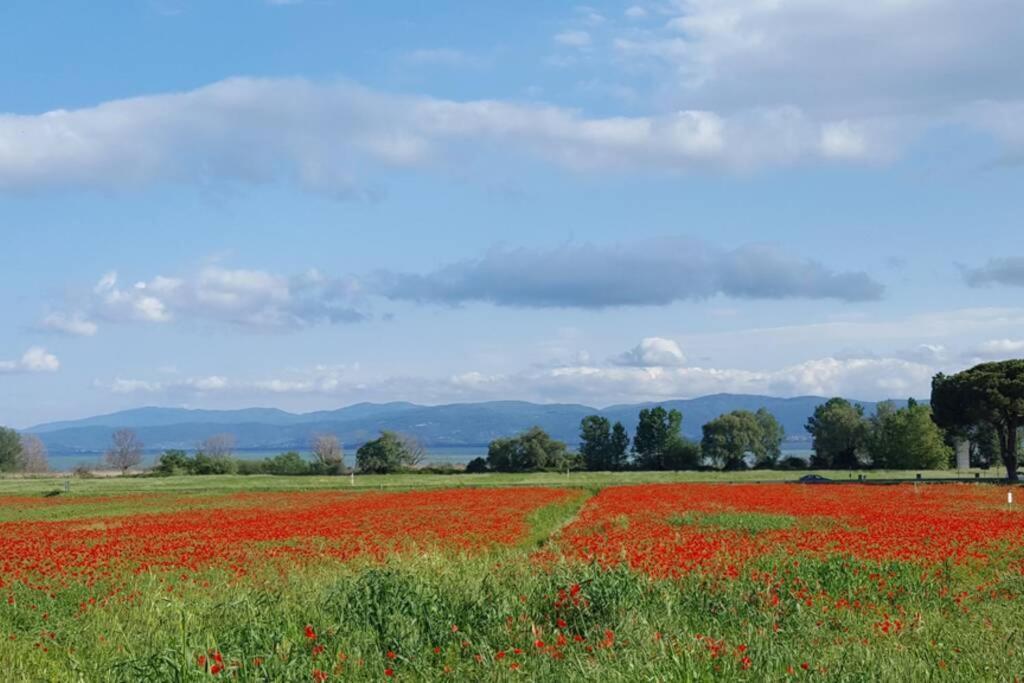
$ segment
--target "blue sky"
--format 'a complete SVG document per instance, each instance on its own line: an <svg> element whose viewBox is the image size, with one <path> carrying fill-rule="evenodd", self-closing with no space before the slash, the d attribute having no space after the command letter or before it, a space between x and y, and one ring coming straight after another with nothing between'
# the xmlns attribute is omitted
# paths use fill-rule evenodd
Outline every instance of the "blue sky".
<svg viewBox="0 0 1024 683"><path fill-rule="evenodd" d="M39 3L15 0L0 7L0 305L0 422L18 426L142 405L321 409L360 401L409 400L432 403L503 398L603 404L715 393L840 394L866 399L927 394L931 375L985 360L1024 355L1024 256L1019 197L1024 157L1024 87L1019 3L1002 0L840 3L821 0L682 0L645 3L437 2L420 6L318 1Z"/></svg>

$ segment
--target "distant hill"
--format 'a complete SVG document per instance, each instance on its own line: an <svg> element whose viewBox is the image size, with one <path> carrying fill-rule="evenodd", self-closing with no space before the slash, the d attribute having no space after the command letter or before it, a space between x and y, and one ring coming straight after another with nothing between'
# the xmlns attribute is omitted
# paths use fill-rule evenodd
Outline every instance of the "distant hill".
<svg viewBox="0 0 1024 683"><path fill-rule="evenodd" d="M335 433L349 449L375 437L383 428L413 434L429 446L478 446L536 425L569 444L577 443L579 422L585 415L600 414L623 423L632 434L640 408L660 405L683 412L683 433L690 438L700 438L702 425L722 413L738 409L755 410L764 406L782 423L791 442L808 441L804 425L816 406L827 399L813 396L785 398L751 395L718 394L698 398L611 406L601 409L578 404L539 404L517 401L504 401L426 406L403 402L379 404L362 403L335 410L296 414L276 409L206 410L148 407L77 420L40 424L25 431L39 435L52 453L100 453L108 447L112 431L126 427L135 430L149 451L173 448L192 449L205 438L218 433L233 433L238 449L268 450L281 449L307 449L314 434ZM870 415L876 403L859 401Z"/></svg>

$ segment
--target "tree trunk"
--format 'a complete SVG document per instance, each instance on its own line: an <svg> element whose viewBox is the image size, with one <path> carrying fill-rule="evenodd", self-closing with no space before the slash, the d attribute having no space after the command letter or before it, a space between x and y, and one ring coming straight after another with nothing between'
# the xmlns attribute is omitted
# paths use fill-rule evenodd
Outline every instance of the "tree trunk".
<svg viewBox="0 0 1024 683"><path fill-rule="evenodd" d="M1019 477L1017 469L1018 465L1017 454L1017 450L1018 436L1017 432L1018 428L1015 423L1011 422L1005 426L1006 434L1001 438L1003 449L1003 460L1006 468L1008 481L1018 481Z"/></svg>

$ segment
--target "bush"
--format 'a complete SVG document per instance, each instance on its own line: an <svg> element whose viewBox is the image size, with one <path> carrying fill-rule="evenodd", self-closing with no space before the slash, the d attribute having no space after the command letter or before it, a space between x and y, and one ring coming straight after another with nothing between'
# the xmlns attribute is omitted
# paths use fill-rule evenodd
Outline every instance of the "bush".
<svg viewBox="0 0 1024 683"><path fill-rule="evenodd" d="M197 452L193 460L193 473L199 475L231 474L237 472L237 463L234 458L226 455L211 456L201 452Z"/></svg>
<svg viewBox="0 0 1024 683"><path fill-rule="evenodd" d="M167 450L160 457L157 464L153 470L157 475L166 476L188 474L194 473L194 460L188 456L186 452L181 450Z"/></svg>
<svg viewBox="0 0 1024 683"><path fill-rule="evenodd" d="M485 473L489 471L486 459L482 457L476 457L468 462L465 468L465 473Z"/></svg>
<svg viewBox="0 0 1024 683"><path fill-rule="evenodd" d="M310 474L311 469L310 464L298 453L294 451L290 451L263 461L263 472L276 475L301 475Z"/></svg>
<svg viewBox="0 0 1024 683"><path fill-rule="evenodd" d="M237 473L243 475L255 475L265 473L265 460L248 460L240 459L236 462L237 466Z"/></svg>
<svg viewBox="0 0 1024 683"><path fill-rule="evenodd" d="M780 459L776 464L776 468L782 470L800 470L808 468L808 461L798 456L787 456Z"/></svg>

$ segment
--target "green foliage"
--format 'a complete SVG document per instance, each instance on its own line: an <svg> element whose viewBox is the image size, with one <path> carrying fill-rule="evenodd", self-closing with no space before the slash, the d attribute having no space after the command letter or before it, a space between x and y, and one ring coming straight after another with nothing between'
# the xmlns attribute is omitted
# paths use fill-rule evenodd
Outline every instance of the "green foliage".
<svg viewBox="0 0 1024 683"><path fill-rule="evenodd" d="M701 453L700 445L682 437L671 440L665 449L660 462L660 469L675 471L696 469L700 465Z"/></svg>
<svg viewBox="0 0 1024 683"><path fill-rule="evenodd" d="M516 436L497 439L491 442L488 449L487 462L490 469L499 472L521 472L545 469L561 469L570 459L566 444L550 437L542 428L536 426Z"/></svg>
<svg viewBox="0 0 1024 683"><path fill-rule="evenodd" d="M746 469L746 455L752 455L758 467L773 466L781 453L781 442L784 435L783 429L768 411L762 409L755 413L743 410L739 410L719 416L703 426L702 453L716 468L729 470Z"/></svg>
<svg viewBox="0 0 1024 683"><path fill-rule="evenodd" d="M155 473L166 476L186 474L194 474L194 461L185 451L173 449L164 452L160 457L157 464L154 468Z"/></svg>
<svg viewBox="0 0 1024 683"><path fill-rule="evenodd" d="M488 471L487 459L481 457L475 457L466 464L465 472L470 474L479 473L484 473Z"/></svg>
<svg viewBox="0 0 1024 683"><path fill-rule="evenodd" d="M881 403L870 422L871 426L868 442L868 448L873 466L891 469L938 469L948 467L953 451L945 442L943 432L933 421L930 408L911 399L906 408L895 410L890 402Z"/></svg>
<svg viewBox="0 0 1024 683"><path fill-rule="evenodd" d="M231 474L237 472L237 460L229 455L208 455L201 451L196 453L194 460L194 474L201 475L212 475Z"/></svg>
<svg viewBox="0 0 1024 683"><path fill-rule="evenodd" d="M940 373L933 378L931 402L935 423L948 430L965 430L986 423L996 431L1002 459L1009 479L1018 480L1019 431L1024 425L1024 359L980 364L950 377Z"/></svg>
<svg viewBox="0 0 1024 683"><path fill-rule="evenodd" d="M414 464L415 454L410 451L407 439L392 431L382 431L379 438L364 444L357 450L356 457L357 468L360 472L381 474L399 471Z"/></svg>
<svg viewBox="0 0 1024 683"><path fill-rule="evenodd" d="M779 459L775 466L775 469L784 470L803 470L807 469L809 464L807 460L798 456L788 456Z"/></svg>
<svg viewBox="0 0 1024 683"><path fill-rule="evenodd" d="M303 458L300 454L294 451L289 451L265 460L263 464L263 471L268 474L283 475L298 475L309 474L311 469L310 463Z"/></svg>
<svg viewBox="0 0 1024 683"><path fill-rule="evenodd" d="M627 463L627 452L629 445L629 438L623 425L617 421L613 427L607 418L592 414L582 419L580 429L580 453L587 469L593 471L610 471L622 469Z"/></svg>
<svg viewBox="0 0 1024 683"><path fill-rule="evenodd" d="M760 408L756 411L755 416L761 428L761 440L760 449L757 453L759 466L774 466L781 456L781 445L785 437L785 430L771 412L764 408Z"/></svg>
<svg viewBox="0 0 1024 683"><path fill-rule="evenodd" d="M0 427L0 472L9 472L17 469L19 460L22 450L21 439L17 431L9 428Z"/></svg>
<svg viewBox="0 0 1024 683"><path fill-rule="evenodd" d="M810 462L811 467L830 469L852 469L864 466L866 457L866 445L868 434L868 424L864 416L863 406L851 403L845 399L836 397L817 407L804 428L812 435L814 452Z"/></svg>
<svg viewBox="0 0 1024 683"><path fill-rule="evenodd" d="M649 409L642 409L639 414L638 423L633 442L636 466L640 469L653 470L677 469L675 466L682 451L676 450L671 463L668 457L669 451L678 448L680 443L685 443L681 435L682 415L679 411L674 409L667 411L662 406Z"/></svg>

